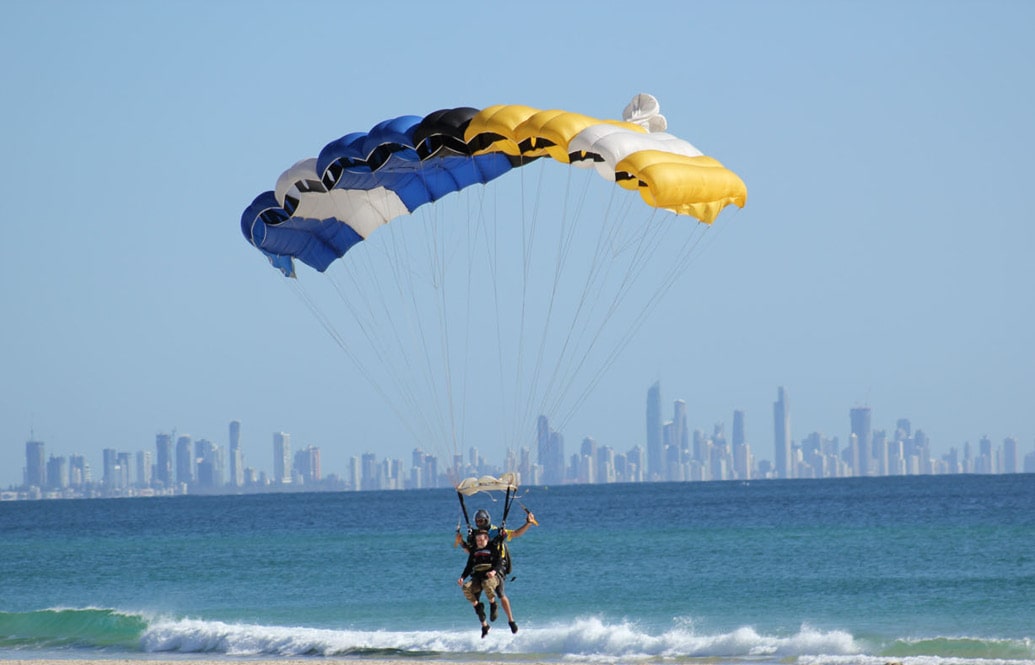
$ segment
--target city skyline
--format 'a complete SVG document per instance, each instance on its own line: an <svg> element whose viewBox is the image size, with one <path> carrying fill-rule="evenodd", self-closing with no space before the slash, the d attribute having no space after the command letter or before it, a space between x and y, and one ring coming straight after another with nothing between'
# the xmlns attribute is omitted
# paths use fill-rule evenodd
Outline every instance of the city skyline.
<svg viewBox="0 0 1035 665"><path fill-rule="evenodd" d="M172 429L227 444L226 421L242 421L241 443L272 474L266 440L276 430L321 447L324 468L344 469L347 452L377 440L379 453L407 459L416 439L395 414L416 405L487 450L505 435L534 442L537 415L547 413L558 431L624 448L643 439L642 390L655 380L687 402L690 421L706 431L743 409L745 438L769 459L775 386L788 387L796 440L803 426L847 439L847 409L867 404L889 429L904 414L924 426L934 449L1014 435L1026 449L1035 436L1028 407L1035 393L1035 354L1030 353L1035 234L1023 190L1032 175L1035 140L1028 66L1035 58L1035 3L996 3L994 12L968 3L750 3L662 2L651 7L663 20L627 20L616 7L590 11L581 3L532 4L552 17L525 36L519 58L472 58L468 39L440 40L432 57L414 41L383 49L383 26L388 6L325 3L304 31L285 31L277 48L257 47L252 26L282 24L282 7L215 2L203 16L179 3L10 4L3 23L6 62L0 77L18 100L1 108L4 182L11 183L4 240L9 278L0 289L2 376L0 395L0 486L19 483L29 432L63 455L86 450L98 468L102 448L139 449ZM488 362L452 372L457 419L432 403L447 394L422 389L405 402L397 384L415 390L453 367L415 368L378 393L338 344L361 355L371 350L362 332L341 324L342 338L330 336L303 296L324 294L322 312L348 313L330 281L350 274L300 269L295 280L286 280L241 236L241 214L286 168L336 139L391 118L448 108L519 104L617 120L634 94L655 96L669 129L740 176L749 190L744 209L727 209L705 230L689 265L646 316L632 306L608 320L611 331L637 330L613 356L584 367L607 372L570 386L571 404L592 388L571 418L548 403L519 401L513 371L498 382L498 335L464 331L464 316L450 318L450 339ZM515 228L537 211L541 240L582 203L564 198L568 184L592 187L585 203L609 204L677 225L690 219L653 212L638 193L607 183L595 173L542 158L464 196L447 195L432 207L450 229L479 201L495 202ZM433 3L413 4L410 23L454 34L480 34L489 17L509 26L500 4L447 16ZM342 26L355 26L350 45L381 60L346 59L337 71L349 85L327 85L326 64L303 66L285 55L340 42ZM377 280L401 266L380 230L348 255L370 258ZM604 44L649 45L641 54L597 65L570 26ZM535 363L541 343L563 346L568 329L525 335L524 359ZM271 81L305 93L306 103L270 103ZM445 73L465 62L465 75L411 76L415 61ZM501 422L491 411L503 394L519 417ZM639 282L625 304L646 305L654 292ZM664 279L662 263L653 249L643 277ZM554 323L577 308L571 297L556 302ZM451 258L468 254L463 241L442 245ZM398 226L415 232L428 217L418 213ZM406 325L372 331L375 338L411 332ZM426 297L421 312L435 318L439 300ZM521 242L510 242L505 257L521 258ZM512 184L534 200L509 198ZM582 285L572 269L564 283Z"/></svg>
<svg viewBox="0 0 1035 665"><path fill-rule="evenodd" d="M940 454L931 450L929 438L906 418L897 418L893 432L873 428L871 407L850 407L847 439L814 431L794 440L788 390L778 386L773 408L772 460L764 457L765 444L753 447L744 435L746 412L740 409L733 410L731 438L727 439L725 421L716 423L711 432L690 425L686 400L678 398L671 402L671 419L666 419L660 380L646 389L644 439L626 449L584 435L577 452L566 458L563 432L553 429L547 416L538 416L535 441L516 450L507 450L501 464L490 463L475 446L447 460L416 447L408 470L399 458L385 457L381 460L367 450L354 452L347 467L322 474L320 447L310 443L294 451L289 432L272 432L271 470L245 464L245 449L241 442L242 422L235 420L228 422L226 446L186 434L157 433L153 452L145 449L129 452L105 447L98 479L84 454L46 456L45 443L32 437L26 442L22 484L9 486L7 490L94 488L98 495L142 495L309 489L347 490L398 489L450 486L452 476L518 471L525 483L542 484L617 482L671 482L968 473L1014 473L1035 470L1035 446L1027 453L1014 437L1006 436L998 444L984 434L972 445L968 440ZM252 457L262 457L259 446L253 448Z"/></svg>

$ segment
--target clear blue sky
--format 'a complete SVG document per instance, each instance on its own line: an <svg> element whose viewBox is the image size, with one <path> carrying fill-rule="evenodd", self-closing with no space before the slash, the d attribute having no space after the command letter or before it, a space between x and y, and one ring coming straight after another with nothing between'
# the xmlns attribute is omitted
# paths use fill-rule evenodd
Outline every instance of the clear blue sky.
<svg viewBox="0 0 1035 665"><path fill-rule="evenodd" d="M875 427L891 429L902 416L929 434L937 453L988 434L996 443L1015 435L1025 453L1035 447L1035 355L1030 348L1035 321L1035 228L1030 199L1035 143L1033 88L1035 5L1029 2L787 2L523 3L40 2L8 5L0 29L0 179L4 184L3 255L6 277L0 287L0 486L21 482L25 441L33 431L51 454L83 453L99 468L102 448L153 449L155 433L174 430L226 444L228 421L242 421L247 463L270 471L272 432L288 431L296 444L322 447L324 473L344 471L348 458L366 450L406 458L417 443L406 435L295 295L240 236L241 210L295 160L315 155L326 142L389 117L453 106L519 103L614 118L634 93L648 91L660 100L671 129L740 174L750 189L747 208L719 219L728 222L564 430L570 453L585 434L623 451L642 441L647 386L660 378L664 401L687 400L691 427L709 430L743 408L756 456L772 459L772 403L781 384L789 391L795 440L815 430L847 439L851 406L870 405ZM503 453L472 423L482 453L497 462Z"/></svg>

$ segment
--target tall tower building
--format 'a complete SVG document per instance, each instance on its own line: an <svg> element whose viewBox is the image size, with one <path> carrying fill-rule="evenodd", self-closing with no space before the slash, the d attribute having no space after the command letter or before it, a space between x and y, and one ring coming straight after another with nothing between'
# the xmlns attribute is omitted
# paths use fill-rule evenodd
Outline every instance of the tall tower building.
<svg viewBox="0 0 1035 665"><path fill-rule="evenodd" d="M195 460L192 437L188 435L179 436L176 442L176 483L189 485L193 484L195 477Z"/></svg>
<svg viewBox="0 0 1035 665"><path fill-rule="evenodd" d="M119 452L117 455L117 487L124 489L130 487L131 465L132 454L128 452Z"/></svg>
<svg viewBox="0 0 1035 665"><path fill-rule="evenodd" d="M738 446L746 443L745 430L745 415L743 410L735 410L733 414L733 422L731 443L734 449Z"/></svg>
<svg viewBox="0 0 1035 665"><path fill-rule="evenodd" d="M375 490L382 489L381 476L381 470L373 453L364 453L361 458L361 479L360 490Z"/></svg>
<svg viewBox="0 0 1035 665"><path fill-rule="evenodd" d="M850 409L851 434L857 437L858 455L857 466L853 471L854 475L861 477L871 476L871 462L873 458L871 420L871 409L867 407L858 407Z"/></svg>
<svg viewBox="0 0 1035 665"><path fill-rule="evenodd" d="M150 451L140 450L136 454L136 483L138 487L146 488L151 486L152 482L152 456Z"/></svg>
<svg viewBox="0 0 1035 665"><path fill-rule="evenodd" d="M976 467L974 472L982 474L993 474L997 472L991 439L985 434L979 441L979 456L975 463Z"/></svg>
<svg viewBox="0 0 1035 665"><path fill-rule="evenodd" d="M310 445L295 454L295 470L302 479L303 484L314 485L319 483L322 477L321 473L320 458L320 448Z"/></svg>
<svg viewBox="0 0 1035 665"><path fill-rule="evenodd" d="M120 488L119 481L120 470L119 467L118 453L115 449L107 448L102 451L103 470L102 475L102 481L105 489L110 490Z"/></svg>
<svg viewBox="0 0 1035 665"><path fill-rule="evenodd" d="M69 457L69 485L74 488L81 489L90 484L92 480L89 466L83 455L74 454Z"/></svg>
<svg viewBox="0 0 1035 665"><path fill-rule="evenodd" d="M352 491L360 491L362 488L362 470L360 458L355 456L352 456L349 461L348 474L348 479L347 484Z"/></svg>
<svg viewBox="0 0 1035 665"><path fill-rule="evenodd" d="M156 437L156 448L155 481L159 483L165 488L169 488L173 486L174 479L173 474L173 458L174 460L172 437L168 434L158 434Z"/></svg>
<svg viewBox="0 0 1035 665"><path fill-rule="evenodd" d="M290 434L282 432L278 432L273 434L274 460L274 482L277 484L287 484L291 482L292 453L291 449Z"/></svg>
<svg viewBox="0 0 1035 665"><path fill-rule="evenodd" d="M672 443L679 448L681 456L688 455L690 438L688 426L687 406L685 401L680 399L674 401Z"/></svg>
<svg viewBox="0 0 1035 665"><path fill-rule="evenodd" d="M792 445L789 407L786 390L781 385L778 389L778 398L774 405L774 464L777 477L782 478L794 478L792 459Z"/></svg>
<svg viewBox="0 0 1035 665"><path fill-rule="evenodd" d="M244 471L243 456L240 446L240 422L235 420L230 422L229 427L229 446L230 460L229 458L230 472L229 483L232 487L238 488L244 485Z"/></svg>
<svg viewBox="0 0 1035 665"><path fill-rule="evenodd" d="M1003 440L1002 457L1002 467L1000 472L1010 474L1015 473L1019 473L1020 469L1018 457L1018 445L1015 437L1008 437Z"/></svg>
<svg viewBox="0 0 1035 665"><path fill-rule="evenodd" d="M742 480L751 479L751 470L753 463L749 446L746 441L745 426L745 411L736 409L733 414L733 422L731 444L731 450L733 461L733 467L737 478Z"/></svg>
<svg viewBox="0 0 1035 665"><path fill-rule="evenodd" d="M585 437L582 442L580 452L578 470L578 482L592 484L598 482L598 445L595 439L591 437Z"/></svg>
<svg viewBox="0 0 1035 665"><path fill-rule="evenodd" d="M206 439L199 439L195 446L195 479L199 488L208 491L218 490L225 485L224 474L224 458L222 448Z"/></svg>
<svg viewBox="0 0 1035 665"><path fill-rule="evenodd" d="M62 490L69 486L68 477L67 461L65 457L56 457L52 455L48 460L47 465L47 487L51 489Z"/></svg>
<svg viewBox="0 0 1035 665"><path fill-rule="evenodd" d="M550 428L548 418L544 415L540 415L537 422L537 449L539 463L543 468L543 483L548 484L560 484L564 482L565 459L564 455L563 436Z"/></svg>
<svg viewBox="0 0 1035 665"><path fill-rule="evenodd" d="M25 487L36 487L43 489L46 483L45 448L44 441L28 440L25 445L26 456L25 479Z"/></svg>
<svg viewBox="0 0 1035 665"><path fill-rule="evenodd" d="M662 480L665 476L665 463L663 447L663 426L661 408L661 399L660 382L656 382L648 389L646 407L646 429L647 463L646 476L648 480Z"/></svg>
<svg viewBox="0 0 1035 665"><path fill-rule="evenodd" d="M628 476L627 480L633 482L645 482L645 477L646 455L644 448L639 445L635 445L626 455L628 466Z"/></svg>

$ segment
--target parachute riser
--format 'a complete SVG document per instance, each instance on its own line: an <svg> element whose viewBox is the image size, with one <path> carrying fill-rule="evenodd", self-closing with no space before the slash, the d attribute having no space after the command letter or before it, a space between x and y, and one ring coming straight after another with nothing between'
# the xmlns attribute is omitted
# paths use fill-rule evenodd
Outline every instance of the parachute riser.
<svg viewBox="0 0 1035 665"><path fill-rule="evenodd" d="M457 494L460 506L464 521L467 527L469 534L471 531L471 526L469 516L466 507L464 499L464 495L458 491ZM458 525L457 530L459 534L459 523Z"/></svg>
<svg viewBox="0 0 1035 665"><path fill-rule="evenodd" d="M500 527L501 529L505 530L506 521L509 513L513 498L512 490L508 487L506 491L503 515L502 516Z"/></svg>

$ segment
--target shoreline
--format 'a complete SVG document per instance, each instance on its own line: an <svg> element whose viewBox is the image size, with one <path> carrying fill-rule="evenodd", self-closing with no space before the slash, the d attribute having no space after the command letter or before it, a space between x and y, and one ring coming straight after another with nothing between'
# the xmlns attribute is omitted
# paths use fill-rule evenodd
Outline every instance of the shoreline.
<svg viewBox="0 0 1035 665"><path fill-rule="evenodd" d="M185 654L183 658L173 659L166 657L153 658L149 657L135 658L127 658L123 656L82 658L78 657L65 658L49 657L18 659L9 659L0 657L0 665L186 665L226 665L230 663L240 663L250 665L313 665L317 663L325 663L331 665L414 665L414 663L432 663L437 665L513 665L514 661L492 660L448 660L415 658L411 659L387 658L345 658L323 657L274 659L267 657L253 658L245 656L234 657L194 659ZM541 663L545 661L528 661L532 663Z"/></svg>

